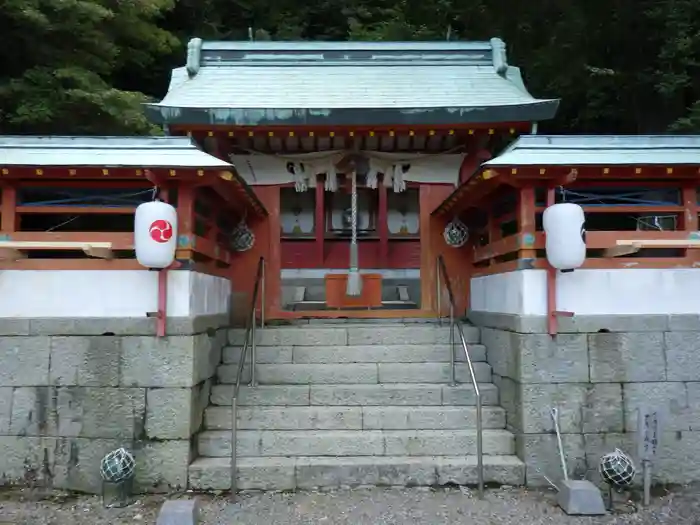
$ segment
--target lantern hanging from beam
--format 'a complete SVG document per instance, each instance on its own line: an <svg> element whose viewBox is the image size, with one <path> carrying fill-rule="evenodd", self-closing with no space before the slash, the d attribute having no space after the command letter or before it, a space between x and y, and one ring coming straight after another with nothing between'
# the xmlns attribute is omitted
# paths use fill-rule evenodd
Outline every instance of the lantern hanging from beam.
<svg viewBox="0 0 700 525"><path fill-rule="evenodd" d="M564 271L571 271L579 267L584 263L586 256L585 231L584 225L585 217L583 209L580 205L572 203L558 203L546 208L543 214L543 226L546 237L546 254L549 264L556 269Z"/></svg>
<svg viewBox="0 0 700 525"><path fill-rule="evenodd" d="M174 261L177 242L177 213L175 208L169 204L158 200L141 204L135 210L134 237L134 245L137 259L140 264L148 268L161 269L169 267Z"/></svg>

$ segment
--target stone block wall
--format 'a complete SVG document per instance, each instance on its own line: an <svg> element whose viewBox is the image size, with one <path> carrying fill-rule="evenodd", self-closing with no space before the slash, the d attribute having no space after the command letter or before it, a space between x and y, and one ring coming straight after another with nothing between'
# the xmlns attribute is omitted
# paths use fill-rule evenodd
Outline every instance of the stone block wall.
<svg viewBox="0 0 700 525"><path fill-rule="evenodd" d="M700 376L700 316L678 315L580 316L559 319L559 333L553 340L546 332L546 319L542 316L521 316L471 311L470 320L482 328L482 337L507 416L507 426L516 434L517 454L527 463L527 481L529 485L545 485L544 475L554 480L562 479L556 439L550 408L558 408L560 429L571 475L599 481L598 464L600 456L618 447L637 460L637 409L642 405L663 412L662 431L657 458L654 465L654 482L683 483L700 480Z"/></svg>
<svg viewBox="0 0 700 525"><path fill-rule="evenodd" d="M89 492L99 492L101 486L99 468L101 458L109 451L122 446L133 451L136 459L136 489L140 491L162 491L186 487L188 466L192 458L192 437L200 429L212 382L226 338L227 316L168 319L166 338L155 338L155 321L147 318L131 319L82 318L78 319L0 319L0 484L38 484Z"/></svg>

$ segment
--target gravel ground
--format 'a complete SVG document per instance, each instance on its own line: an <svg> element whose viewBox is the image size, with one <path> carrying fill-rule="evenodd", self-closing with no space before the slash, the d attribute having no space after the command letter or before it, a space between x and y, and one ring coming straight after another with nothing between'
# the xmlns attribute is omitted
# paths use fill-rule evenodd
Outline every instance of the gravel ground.
<svg viewBox="0 0 700 525"><path fill-rule="evenodd" d="M444 524L495 525L611 525L700 525L700 486L690 486L657 493L651 508L635 510L634 504L626 504L624 498L618 498L616 513L603 517L568 517L555 505L553 492L506 488L490 490L484 502L465 489L352 489L326 492L243 494L236 505L231 505L224 496L200 496L202 512L202 525L296 525L309 524L348 525L407 525L411 524L434 525ZM0 524L27 525L122 525L138 523L153 525L164 496L149 496L138 499L134 505L124 509L103 509L99 498L55 492L50 494L24 490L13 490L0 493ZM190 493L179 497L192 497Z"/></svg>

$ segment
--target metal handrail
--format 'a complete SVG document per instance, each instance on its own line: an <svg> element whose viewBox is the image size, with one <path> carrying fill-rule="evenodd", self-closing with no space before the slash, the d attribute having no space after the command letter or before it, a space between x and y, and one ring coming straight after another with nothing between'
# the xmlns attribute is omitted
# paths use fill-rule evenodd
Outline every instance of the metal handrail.
<svg viewBox="0 0 700 525"><path fill-rule="evenodd" d="M256 360L256 329L257 325L256 308L259 288L262 288L261 303L261 328L265 325L265 258L260 257L257 268L249 315L246 322L246 329L243 347L238 365L235 384L233 388L231 403L232 428L231 433L231 463L230 467L231 485L231 499L235 502L237 491L237 456L236 452L237 434L237 413L238 405L237 400L240 388L248 347L251 346L251 359L250 386L256 386L255 368Z"/></svg>
<svg viewBox="0 0 700 525"><path fill-rule="evenodd" d="M438 255L436 268L437 314L438 322L442 325L441 312L441 276L448 294L450 306L450 338L451 360L451 385L456 386L455 332L456 329L468 366L473 387L475 392L476 402L477 444L477 462L478 492L479 498L484 498L483 437L482 408L482 401L480 389L475 374L473 363L471 359L467 342L461 324L454 314L455 308L455 302L450 280L443 257Z"/></svg>

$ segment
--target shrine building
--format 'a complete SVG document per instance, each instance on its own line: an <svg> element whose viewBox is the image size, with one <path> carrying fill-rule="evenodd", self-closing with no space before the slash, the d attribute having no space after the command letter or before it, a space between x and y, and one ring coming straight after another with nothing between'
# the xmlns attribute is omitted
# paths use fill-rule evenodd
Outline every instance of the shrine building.
<svg viewBox="0 0 700 525"><path fill-rule="evenodd" d="M508 65L503 42L361 43L203 42L196 38L189 43L187 66L174 70L170 86L162 102L146 106L149 117L173 135L191 136L209 153L231 163L271 212L265 224L255 230L257 242L248 255L252 265L261 254L268 258L266 298L270 317L385 317L434 316L436 256L444 249L443 223L430 212L489 156L489 152L517 134L530 132L538 121L554 117L559 101L535 99L527 92L518 68ZM357 186L356 247L363 284L360 296L346 295L352 243L352 174Z"/></svg>
<svg viewBox="0 0 700 525"><path fill-rule="evenodd" d="M559 100L531 96L519 68L509 64L501 39L479 42L209 42L194 38L161 101L144 105L148 118L164 130L158 137L0 137L0 484L50 483L56 487L99 493L101 458L122 447L134 454L136 490L286 490L365 485L477 485L543 485L562 476L553 413L557 419L572 479L598 472L599 457L618 448L653 468L654 483L686 483L700 480L695 458L700 454L700 255L700 136L561 136L538 134L538 123L555 117ZM158 244L163 264L145 264L137 240ZM138 210L167 210L170 218L151 216L139 227Z"/></svg>

